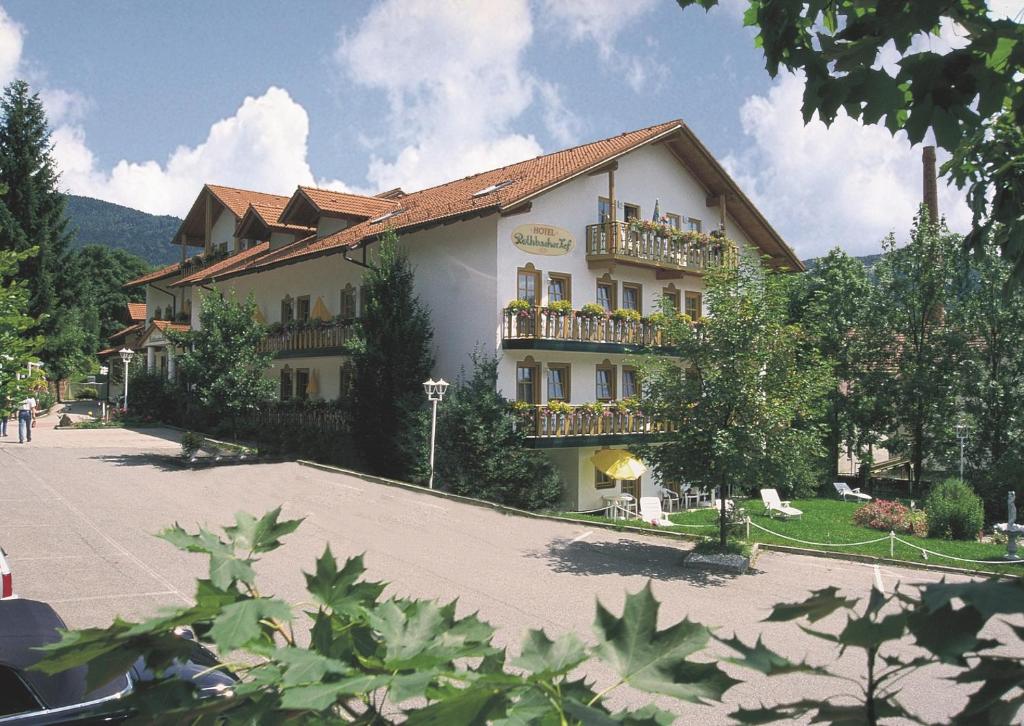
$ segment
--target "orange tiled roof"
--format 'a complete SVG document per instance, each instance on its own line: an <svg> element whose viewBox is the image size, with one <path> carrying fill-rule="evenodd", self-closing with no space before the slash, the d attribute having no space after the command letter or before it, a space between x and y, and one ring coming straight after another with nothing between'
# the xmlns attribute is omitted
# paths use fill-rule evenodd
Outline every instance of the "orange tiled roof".
<svg viewBox="0 0 1024 726"><path fill-rule="evenodd" d="M155 282L166 278L178 273L180 268L180 263L174 263L164 267L123 284L122 288L128 288L135 287L152 282Z"/></svg>
<svg viewBox="0 0 1024 726"><path fill-rule="evenodd" d="M134 321L145 321L147 312L146 303L142 302L128 302L127 306L130 319Z"/></svg>
<svg viewBox="0 0 1024 726"><path fill-rule="evenodd" d="M243 267L260 255L268 251L270 242L262 242L246 250L230 256L211 265L207 266L188 276L171 284L170 287L182 286L208 280L239 267Z"/></svg>
<svg viewBox="0 0 1024 726"><path fill-rule="evenodd" d="M375 217L397 208L401 205L398 200L372 197L340 192L312 187L300 186L299 188L320 211L329 214L334 214L367 218Z"/></svg>
<svg viewBox="0 0 1024 726"><path fill-rule="evenodd" d="M315 230L313 228L301 225L282 223L279 219L285 206L258 204L253 203L249 205L253 211L265 225L273 231L294 232L302 234L304 236Z"/></svg>
<svg viewBox="0 0 1024 726"><path fill-rule="evenodd" d="M233 271L231 276L257 271L279 264L294 262L344 248L354 247L364 240L374 238L387 229L399 232L448 219L476 213L484 214L513 207L544 190L673 131L681 126L681 122L673 121L538 157L388 200L389 208L380 215L397 212L381 222L370 219L323 238L302 240L274 251L253 262L244 269ZM509 182L489 194L473 196L483 188Z"/></svg>
<svg viewBox="0 0 1024 726"><path fill-rule="evenodd" d="M190 324L176 323L165 320L154 320L152 326L162 331L173 330L171 331L184 332L190 330Z"/></svg>
<svg viewBox="0 0 1024 726"><path fill-rule="evenodd" d="M250 204L277 207L280 211L287 203L290 197L212 184L205 185L223 205L232 212L236 218L241 218Z"/></svg>
<svg viewBox="0 0 1024 726"><path fill-rule="evenodd" d="M97 352L97 357L102 359L109 356L119 352L119 348L115 347L104 349Z"/></svg>

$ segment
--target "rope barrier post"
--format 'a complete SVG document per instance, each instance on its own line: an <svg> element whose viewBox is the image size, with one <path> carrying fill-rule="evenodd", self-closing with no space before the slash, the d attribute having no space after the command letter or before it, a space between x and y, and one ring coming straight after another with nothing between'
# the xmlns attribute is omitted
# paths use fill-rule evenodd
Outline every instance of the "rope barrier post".
<svg viewBox="0 0 1024 726"><path fill-rule="evenodd" d="M750 537L750 519L749 515L745 517L745 539L749 541Z"/></svg>
<svg viewBox="0 0 1024 726"><path fill-rule="evenodd" d="M894 559L895 532L892 529L890 532L890 559Z"/></svg>

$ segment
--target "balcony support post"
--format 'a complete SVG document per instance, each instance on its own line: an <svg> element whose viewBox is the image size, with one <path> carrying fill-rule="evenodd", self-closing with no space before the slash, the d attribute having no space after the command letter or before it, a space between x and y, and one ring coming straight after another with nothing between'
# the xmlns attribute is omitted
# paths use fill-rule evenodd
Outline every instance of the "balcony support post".
<svg viewBox="0 0 1024 726"><path fill-rule="evenodd" d="M610 253L614 253L615 250L614 237L617 216L615 190L615 168L610 168L608 172L609 190L609 220L607 236L607 248Z"/></svg>
<svg viewBox="0 0 1024 726"><path fill-rule="evenodd" d="M204 253L209 256L212 252L212 237L213 215L213 203L212 192L207 191L205 203L204 245Z"/></svg>
<svg viewBox="0 0 1024 726"><path fill-rule="evenodd" d="M720 226L720 230L724 235L726 232L726 215L727 209L726 200L726 196L724 193L719 195Z"/></svg>

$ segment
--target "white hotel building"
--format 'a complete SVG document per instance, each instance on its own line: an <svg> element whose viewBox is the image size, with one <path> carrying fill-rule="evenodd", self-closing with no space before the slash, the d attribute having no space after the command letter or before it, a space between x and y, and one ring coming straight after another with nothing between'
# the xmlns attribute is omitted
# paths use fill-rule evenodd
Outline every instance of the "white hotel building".
<svg viewBox="0 0 1024 726"><path fill-rule="evenodd" d="M129 283L146 286L149 329L141 342L150 366L173 372L173 355L161 333L168 324L198 327L199 299L206 289L233 290L242 298L253 292L263 320L272 328L265 345L275 356L270 375L278 382L281 398L337 399L351 383L351 369L342 348L360 311L362 269L384 230L395 230L414 267L418 297L431 311L436 355L435 378L455 379L477 349L499 356L499 392L520 402L529 445L545 450L561 471L567 509L588 510L603 506L602 496L619 491L648 495L656 486L650 473L635 481L611 481L590 460L601 448L625 448L658 432L660 426L624 410L615 402L635 396L638 384L630 363L640 349L657 349L658 335L644 320L623 322L549 312L546 307L557 300L569 301L575 312L587 304L637 310L643 317L657 311L663 295L694 316L702 313L703 270L713 250L627 225L626 219L650 220L655 211L675 230L722 231L748 253L766 256L770 265L802 270L797 257L684 123L673 121L510 165L414 193L392 190L370 198L300 186L290 198L210 185L204 186L173 242L182 246L182 261ZM274 324L312 319L324 321L301 330ZM528 311L507 311L510 301L528 300ZM188 246L202 246L199 258L186 259ZM547 407L555 399L566 406Z"/></svg>

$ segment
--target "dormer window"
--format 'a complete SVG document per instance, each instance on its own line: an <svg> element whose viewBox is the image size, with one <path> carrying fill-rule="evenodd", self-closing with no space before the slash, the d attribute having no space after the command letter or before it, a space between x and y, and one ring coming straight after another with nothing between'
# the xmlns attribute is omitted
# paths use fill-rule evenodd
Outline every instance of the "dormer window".
<svg viewBox="0 0 1024 726"><path fill-rule="evenodd" d="M489 194L508 186L514 182L511 180L504 180L493 184L492 184L472 194L472 198L481 197Z"/></svg>
<svg viewBox="0 0 1024 726"><path fill-rule="evenodd" d="M397 215L405 211L404 209L398 208L373 219L369 220L369 224L376 224L380 223Z"/></svg>

